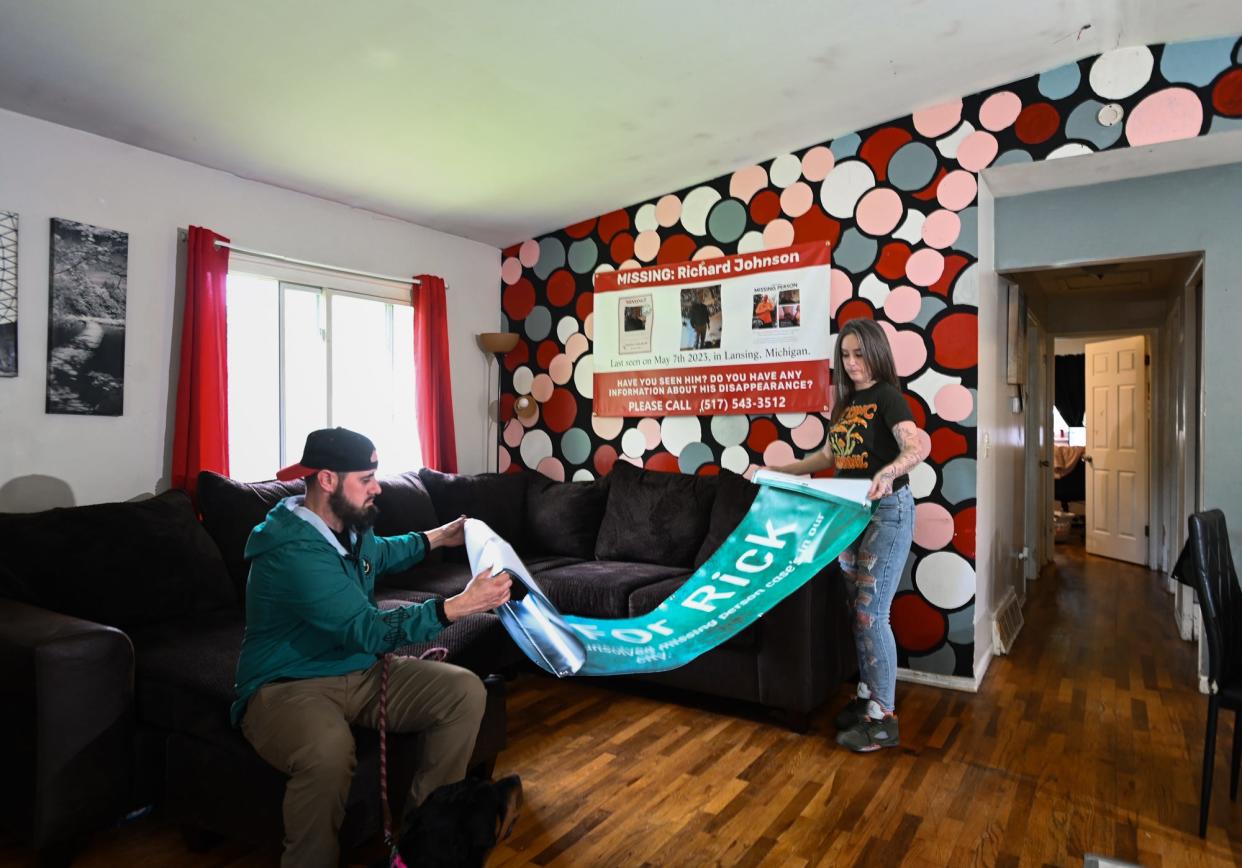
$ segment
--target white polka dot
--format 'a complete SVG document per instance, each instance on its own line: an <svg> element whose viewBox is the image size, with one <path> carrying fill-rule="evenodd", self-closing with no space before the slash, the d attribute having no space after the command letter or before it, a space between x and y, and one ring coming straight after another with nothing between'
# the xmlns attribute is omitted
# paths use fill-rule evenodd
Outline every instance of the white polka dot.
<svg viewBox="0 0 1242 868"><path fill-rule="evenodd" d="M641 457L647 448L646 438L641 431L636 428L632 428L625 431L621 439L621 448L624 453L632 457Z"/></svg>
<svg viewBox="0 0 1242 868"><path fill-rule="evenodd" d="M739 240L737 244L737 249L738 253L750 253L759 251L764 249L764 238L762 232L756 230L752 230L745 233Z"/></svg>
<svg viewBox="0 0 1242 868"><path fill-rule="evenodd" d="M637 232L654 231L658 228L658 222L656 216L656 207L654 203L647 203L639 208L634 219L634 227Z"/></svg>
<svg viewBox="0 0 1242 868"><path fill-rule="evenodd" d="M1078 142L1069 142L1058 147L1049 153L1046 159L1050 160L1055 159L1092 154L1094 152L1088 145Z"/></svg>
<svg viewBox="0 0 1242 868"><path fill-rule="evenodd" d="M922 239L922 227L925 220L925 215L919 211L912 209L907 211L906 217L900 227L893 233L894 237L906 241L911 244L919 244Z"/></svg>
<svg viewBox="0 0 1242 868"><path fill-rule="evenodd" d="M963 140L976 130L969 122L963 122L953 133L937 141L936 147L946 159L955 159L959 147Z"/></svg>
<svg viewBox="0 0 1242 868"><path fill-rule="evenodd" d="M974 262L959 274L954 284L952 300L955 305L978 306L978 273Z"/></svg>
<svg viewBox="0 0 1242 868"><path fill-rule="evenodd" d="M616 270L612 264L608 263L603 263L596 267L593 273L598 274L608 272L612 272Z"/></svg>
<svg viewBox="0 0 1242 868"><path fill-rule="evenodd" d="M588 398L593 398L593 358L591 354L587 354L578 359L574 372L574 384L581 397Z"/></svg>
<svg viewBox="0 0 1242 868"><path fill-rule="evenodd" d="M930 554L923 558L916 567L915 582L920 593L937 608L949 610L957 609L967 604L975 594L975 573L969 562L956 553L940 551Z"/></svg>
<svg viewBox="0 0 1242 868"><path fill-rule="evenodd" d="M961 384L961 378L949 376L928 368L923 374L907 383L907 388L920 396L929 407L933 405L935 395L946 385Z"/></svg>
<svg viewBox="0 0 1242 868"><path fill-rule="evenodd" d="M1154 62L1153 55L1148 47L1140 45L1112 50L1101 55L1093 62L1089 75L1089 81L1093 91L1107 100L1123 99L1135 93L1151 79Z"/></svg>
<svg viewBox="0 0 1242 868"><path fill-rule="evenodd" d="M697 416L668 416L661 421L661 439L666 449L673 455L680 455L681 451L688 443L700 441L702 437L701 423Z"/></svg>
<svg viewBox="0 0 1242 868"><path fill-rule="evenodd" d="M749 455L746 449L740 445L736 445L724 449L721 456L721 466L726 469L739 474L744 474L750 465L750 460Z"/></svg>
<svg viewBox="0 0 1242 868"><path fill-rule="evenodd" d="M721 194L711 187L698 187L687 194L683 203L681 221L686 230L697 237L706 234L706 221L708 213L713 205L721 199Z"/></svg>
<svg viewBox="0 0 1242 868"><path fill-rule="evenodd" d="M890 288L884 281L869 272L860 283L858 292L859 296L869 300L876 309L882 307L890 292Z"/></svg>
<svg viewBox="0 0 1242 868"><path fill-rule="evenodd" d="M821 200L824 208L832 217L847 218L853 216L855 205L861 196L875 185L875 178L871 169L866 163L859 160L849 160L836 165L821 185Z"/></svg>
<svg viewBox="0 0 1242 868"><path fill-rule="evenodd" d="M712 436L719 445L727 447L740 445L746 438L750 427L748 418L743 415L720 415L711 417L710 428Z"/></svg>
<svg viewBox="0 0 1242 868"><path fill-rule="evenodd" d="M589 482L595 479L594 475L591 471L584 469L579 469L572 475L572 481L577 482Z"/></svg>
<svg viewBox="0 0 1242 868"><path fill-rule="evenodd" d="M806 418L806 413L785 413L776 415L776 419L783 427L791 429L795 428L802 424Z"/></svg>
<svg viewBox="0 0 1242 868"><path fill-rule="evenodd" d="M534 376L532 370L526 366L520 366L513 372L513 385L515 392L520 395L529 394L533 382Z"/></svg>
<svg viewBox="0 0 1242 868"><path fill-rule="evenodd" d="M541 429L531 429L526 432L521 442L520 451L523 463L529 468L535 468L543 459L553 456L553 445L550 437L547 432Z"/></svg>
<svg viewBox="0 0 1242 868"><path fill-rule="evenodd" d="M922 462L909 472L910 486L912 495L917 499L925 498L931 495L937 480L936 470L926 462Z"/></svg>
<svg viewBox="0 0 1242 868"><path fill-rule="evenodd" d="M576 318L572 316L566 316L559 321L557 327L557 335L562 344L563 344L574 334L578 331L578 322Z"/></svg>
<svg viewBox="0 0 1242 868"><path fill-rule="evenodd" d="M800 160L791 154L785 154L774 160L769 171L769 178L774 186L784 189L800 179L802 169Z"/></svg>

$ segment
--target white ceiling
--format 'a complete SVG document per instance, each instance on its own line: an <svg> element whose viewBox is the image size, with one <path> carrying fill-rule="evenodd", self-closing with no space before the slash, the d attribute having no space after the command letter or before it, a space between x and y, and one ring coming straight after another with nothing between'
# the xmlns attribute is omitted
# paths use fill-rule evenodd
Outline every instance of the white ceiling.
<svg viewBox="0 0 1242 868"><path fill-rule="evenodd" d="M468 0L214 0L209 4L140 0L0 0L0 106L201 164L503 246L957 96L968 94L1119 46L1242 33L1242 3L1237 0L892 0L631 0L627 2Z"/></svg>

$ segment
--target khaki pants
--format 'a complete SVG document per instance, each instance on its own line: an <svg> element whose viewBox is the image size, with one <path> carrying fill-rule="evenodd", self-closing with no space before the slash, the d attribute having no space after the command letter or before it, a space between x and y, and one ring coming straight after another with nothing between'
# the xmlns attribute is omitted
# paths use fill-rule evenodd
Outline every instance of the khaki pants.
<svg viewBox="0 0 1242 868"><path fill-rule="evenodd" d="M351 723L378 729L381 666L379 662L367 670L340 676L296 680L265 685L251 698L241 724L243 733L264 760L290 776L283 801L284 843L282 866L338 866L338 835L356 762ZM486 694L481 680L468 670L449 664L398 657L390 663L387 720L389 732L423 732L423 754L408 797L407 812L417 806L437 787L463 779L485 708Z"/></svg>

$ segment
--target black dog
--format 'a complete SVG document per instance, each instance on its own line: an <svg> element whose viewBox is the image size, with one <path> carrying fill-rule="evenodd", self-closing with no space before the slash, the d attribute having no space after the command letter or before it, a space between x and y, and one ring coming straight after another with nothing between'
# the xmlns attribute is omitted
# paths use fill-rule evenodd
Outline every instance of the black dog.
<svg viewBox="0 0 1242 868"><path fill-rule="evenodd" d="M508 836L518 816L522 799L521 781L515 774L495 781L471 778L438 788L409 816L400 837L398 853L408 868L483 868L488 855L497 843Z"/></svg>

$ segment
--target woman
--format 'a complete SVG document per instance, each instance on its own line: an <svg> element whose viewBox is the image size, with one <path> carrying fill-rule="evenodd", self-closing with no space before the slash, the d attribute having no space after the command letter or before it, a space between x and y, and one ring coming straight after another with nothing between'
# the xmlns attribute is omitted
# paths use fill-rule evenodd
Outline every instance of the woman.
<svg viewBox="0 0 1242 868"><path fill-rule="evenodd" d="M859 753L899 745L895 707L896 645L889 621L889 611L909 553L913 535L914 504L907 473L927 457L910 410L902 394L888 340L881 326L869 319L853 319L841 329L834 351L833 403L828 443L821 452L773 469L791 474L813 473L835 465L838 478L871 478L868 498L877 502L870 522L860 537L839 556L854 617L853 625L860 672L857 695L837 717L838 743Z"/></svg>

